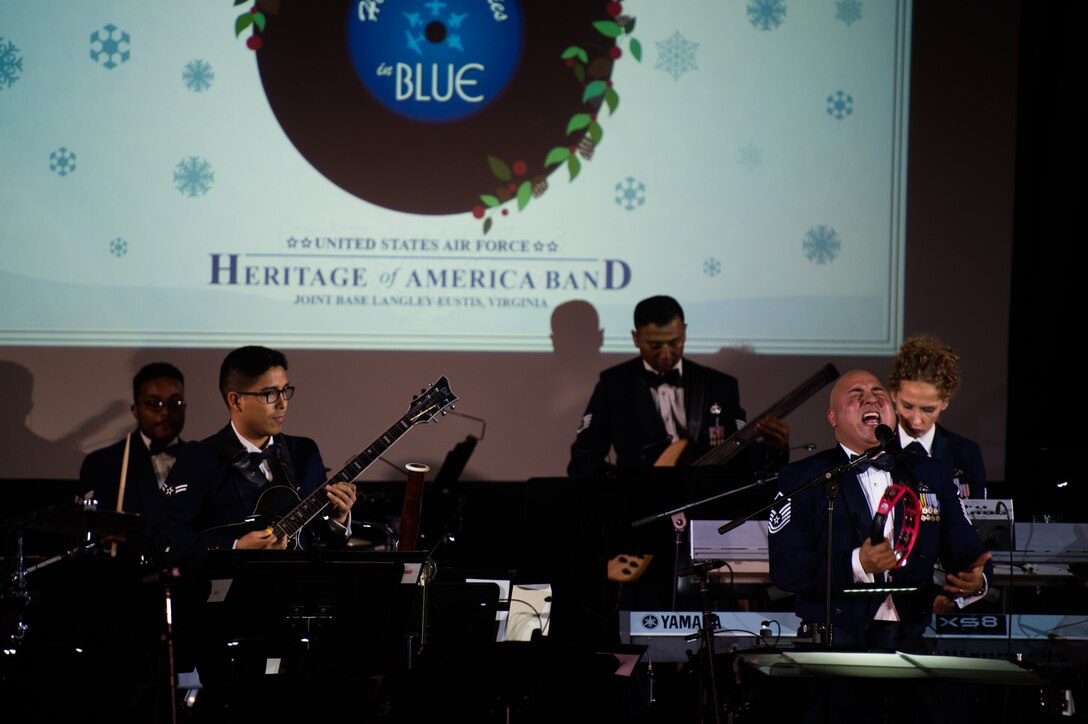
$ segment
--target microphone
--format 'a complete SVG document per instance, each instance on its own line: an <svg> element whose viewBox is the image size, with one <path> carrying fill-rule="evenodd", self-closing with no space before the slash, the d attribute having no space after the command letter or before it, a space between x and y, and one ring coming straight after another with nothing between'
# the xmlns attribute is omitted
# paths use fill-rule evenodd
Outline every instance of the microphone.
<svg viewBox="0 0 1088 724"><path fill-rule="evenodd" d="M878 441L878 445L866 451L867 454L872 453L881 453L888 444L894 437L894 432L889 426L882 424L876 427L875 431L875 435ZM870 541L872 545L877 545L884 540L884 528L887 515L884 513L878 512L874 514L870 531Z"/></svg>
<svg viewBox="0 0 1088 724"><path fill-rule="evenodd" d="M875 431L875 435L879 443L879 447L882 448L886 446L894 437L894 432L888 425L881 424L876 427Z"/></svg>

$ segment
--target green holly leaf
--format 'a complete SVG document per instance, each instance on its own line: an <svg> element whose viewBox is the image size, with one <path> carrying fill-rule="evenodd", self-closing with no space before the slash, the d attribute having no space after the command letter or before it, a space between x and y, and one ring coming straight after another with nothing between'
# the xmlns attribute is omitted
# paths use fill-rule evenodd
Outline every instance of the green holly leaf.
<svg viewBox="0 0 1088 724"><path fill-rule="evenodd" d="M506 162L494 156L488 155L487 160L493 174L502 181L510 181L512 178L512 173L510 168Z"/></svg>
<svg viewBox="0 0 1088 724"><path fill-rule="evenodd" d="M581 164L577 156L572 154L567 160L568 170L570 174L570 180L573 181L581 170Z"/></svg>
<svg viewBox="0 0 1088 724"><path fill-rule="evenodd" d="M642 47L640 42L635 38L631 38L629 45L630 51L632 55L637 61L641 62L642 52Z"/></svg>
<svg viewBox="0 0 1088 724"><path fill-rule="evenodd" d="M568 124L566 132L568 135L576 131L584 128L591 123L591 115L587 113L578 113L571 118Z"/></svg>
<svg viewBox="0 0 1088 724"><path fill-rule="evenodd" d="M249 1L250 0L235 0L234 4L235 6L243 4Z"/></svg>
<svg viewBox="0 0 1088 724"><path fill-rule="evenodd" d="M632 33L635 27L636 18L630 17L625 27L625 32L628 34Z"/></svg>
<svg viewBox="0 0 1088 724"><path fill-rule="evenodd" d="M608 106L610 114L613 114L618 106L619 100L618 94L614 90L613 88L607 88L605 92L605 102Z"/></svg>
<svg viewBox="0 0 1088 724"><path fill-rule="evenodd" d="M585 83L585 70L584 66L580 64L576 64L573 69L575 77L579 83Z"/></svg>
<svg viewBox="0 0 1088 724"><path fill-rule="evenodd" d="M571 154L568 147L554 147L548 154L545 160L545 167L560 163L568 158Z"/></svg>
<svg viewBox="0 0 1088 724"><path fill-rule="evenodd" d="M589 130L588 132L595 145L599 145L603 136L603 130L599 123L594 121L589 124Z"/></svg>
<svg viewBox="0 0 1088 724"><path fill-rule="evenodd" d="M487 234L491 228L493 221L491 217L485 219L483 226L483 234Z"/></svg>
<svg viewBox="0 0 1088 724"><path fill-rule="evenodd" d="M517 188L517 199L519 211L523 210L527 205L531 199L532 195L532 185L530 181L525 181Z"/></svg>
<svg viewBox="0 0 1088 724"><path fill-rule="evenodd" d="M617 23L613 21L598 21L592 24L600 33L610 38L615 38L621 35L623 31L622 27Z"/></svg>
<svg viewBox="0 0 1088 724"><path fill-rule="evenodd" d="M565 50L561 56L561 59L565 60L576 57L582 61L582 63L588 63L588 57L586 52L582 48L575 46L571 46Z"/></svg>
<svg viewBox="0 0 1088 724"><path fill-rule="evenodd" d="M251 13L247 12L237 17L235 27L236 37L240 36L242 32L250 26L254 21L254 17Z"/></svg>
<svg viewBox="0 0 1088 724"><path fill-rule="evenodd" d="M481 201L488 207L494 207L499 206L501 202L497 197L493 195L489 195L485 194L480 196Z"/></svg>
<svg viewBox="0 0 1088 724"><path fill-rule="evenodd" d="M587 84L583 93L583 102L587 101L590 99L603 94L607 88L606 82L602 80L596 80Z"/></svg>
<svg viewBox="0 0 1088 724"><path fill-rule="evenodd" d="M259 31L263 32L265 29L266 21L266 17L264 13L258 12L254 17L254 22Z"/></svg>

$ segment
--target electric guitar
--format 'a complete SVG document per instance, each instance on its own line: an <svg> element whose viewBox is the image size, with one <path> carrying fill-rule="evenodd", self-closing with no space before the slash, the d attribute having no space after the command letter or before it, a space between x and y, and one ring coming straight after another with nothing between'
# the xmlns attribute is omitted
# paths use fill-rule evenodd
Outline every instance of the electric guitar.
<svg viewBox="0 0 1088 724"><path fill-rule="evenodd" d="M277 538L286 537L289 541L289 547L299 548L298 536L301 530L331 504L326 494L325 486L354 480L409 430L419 424L433 421L458 399L451 389L447 378L443 376L426 390L414 398L406 414L361 452L349 460L341 469L305 498L300 498L293 488L280 485L267 487L259 497L252 514L239 523L213 527L207 531L238 538L253 530L270 529Z"/></svg>

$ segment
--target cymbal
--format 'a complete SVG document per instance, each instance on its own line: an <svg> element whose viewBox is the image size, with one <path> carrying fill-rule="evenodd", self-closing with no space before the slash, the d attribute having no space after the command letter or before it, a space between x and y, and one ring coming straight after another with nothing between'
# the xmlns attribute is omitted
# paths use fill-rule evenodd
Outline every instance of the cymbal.
<svg viewBox="0 0 1088 724"><path fill-rule="evenodd" d="M145 522L144 516L139 514L95 509L86 507L77 503L67 503L39 510L29 516L23 527L27 529L52 533L78 535L89 533L97 535L130 534L139 532L143 529Z"/></svg>

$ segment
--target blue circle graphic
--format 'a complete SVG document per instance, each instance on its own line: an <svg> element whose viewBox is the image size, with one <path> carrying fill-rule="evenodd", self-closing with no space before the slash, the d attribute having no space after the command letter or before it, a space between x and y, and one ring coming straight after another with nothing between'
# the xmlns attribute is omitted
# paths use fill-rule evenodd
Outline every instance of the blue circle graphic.
<svg viewBox="0 0 1088 724"><path fill-rule="evenodd" d="M353 67L367 90L387 108L406 117L423 121L441 122L461 119L479 111L498 97L514 75L522 51L523 35L522 15L517 0L359 0L350 4L348 24L348 45Z"/></svg>

